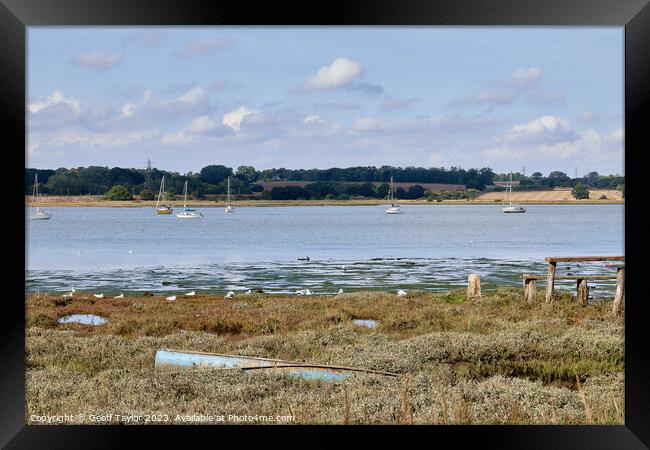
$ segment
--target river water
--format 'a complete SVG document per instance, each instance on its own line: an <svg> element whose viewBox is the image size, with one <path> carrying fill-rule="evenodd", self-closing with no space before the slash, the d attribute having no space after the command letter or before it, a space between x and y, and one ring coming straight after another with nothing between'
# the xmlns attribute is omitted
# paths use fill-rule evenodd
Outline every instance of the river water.
<svg viewBox="0 0 650 450"><path fill-rule="evenodd" d="M26 221L26 291L65 291L73 286L80 290L133 293L144 291L181 292L185 290L224 292L231 290L260 289L272 293L291 293L306 287L317 293L332 293L338 291L416 289L436 291L465 286L468 272L482 275L483 288L488 290L498 285L521 285L521 273L545 273L544 257L567 255L624 255L624 205L529 205L525 214L503 214L500 205L432 205L404 205L405 215L387 215L384 206L239 207L234 213L225 213L223 208L199 208L205 218L196 220L182 220L174 216L155 216L151 208L51 208L52 220ZM558 264L558 274L614 274L613 269L603 270L603 263ZM611 295L614 283L607 281L592 285L594 297ZM309 256L309 261L297 260Z"/></svg>

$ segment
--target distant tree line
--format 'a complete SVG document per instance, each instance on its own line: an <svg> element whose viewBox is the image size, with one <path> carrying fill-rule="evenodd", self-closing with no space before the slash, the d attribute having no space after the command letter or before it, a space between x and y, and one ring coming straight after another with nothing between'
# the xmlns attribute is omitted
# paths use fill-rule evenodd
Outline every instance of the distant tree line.
<svg viewBox="0 0 650 450"><path fill-rule="evenodd" d="M164 174L167 195L171 198L182 193L184 182L188 180L188 194L194 198L226 194L228 176L232 176L231 189L234 195L250 195L262 192L262 198L281 199L315 199L365 197L374 198L385 198L388 194L388 183L392 175L394 182L457 184L465 185L468 189L481 190L499 180L507 180L507 174L496 174L489 168L480 169L403 167L381 166L317 169L273 169L257 170L251 166L239 166L236 170L223 165L207 165L197 173L189 172L184 174L156 169L114 168L95 166L74 168L42 169L29 168L25 170L25 194L31 194L35 175L39 175L40 193L48 195L105 195L115 186L120 186L144 199L155 198ZM572 179L562 172L555 171L545 177L537 171L527 178L516 172L512 178L520 182L516 189L551 189L557 186L572 187L579 182L588 187L597 188L622 188L625 178L617 175L603 176L594 171L582 178ZM416 185L406 190L400 187L395 190L395 197L399 199L413 199L431 195L422 186ZM264 191L260 183L269 181L314 181L303 187L295 186L274 187L271 191ZM343 184L352 181L356 184Z"/></svg>
<svg viewBox="0 0 650 450"><path fill-rule="evenodd" d="M545 177L541 172L534 172L529 176L525 176L518 172L512 174L513 181L519 181L518 186L513 186L513 190L545 190L554 189L555 187L572 188L579 184L591 189L623 189L624 183L624 176L618 175L601 175L597 172L593 171L582 177L574 178L570 178L566 173L559 171L552 171ZM495 176L494 181L508 181L509 174L501 174Z"/></svg>

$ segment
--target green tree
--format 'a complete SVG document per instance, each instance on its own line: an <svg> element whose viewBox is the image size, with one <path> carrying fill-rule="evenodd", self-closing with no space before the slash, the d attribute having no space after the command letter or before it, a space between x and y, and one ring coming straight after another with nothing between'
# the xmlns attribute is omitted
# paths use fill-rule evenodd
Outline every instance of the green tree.
<svg viewBox="0 0 650 450"><path fill-rule="evenodd" d="M589 191L586 186L582 185L581 183L577 183L572 190L572 196L576 199L589 199Z"/></svg>
<svg viewBox="0 0 650 450"><path fill-rule="evenodd" d="M139 194L141 200L142 200L146 201L155 199L155 197L154 193L149 190L145 188L146 189L142 189Z"/></svg>
<svg viewBox="0 0 650 450"><path fill-rule="evenodd" d="M387 197L390 188L388 184L387 183L383 183L377 187L377 197L382 199Z"/></svg>
<svg viewBox="0 0 650 450"><path fill-rule="evenodd" d="M200 178L203 182L216 185L227 178L228 176L232 176L232 169L228 167L221 165L210 165L203 168L200 173Z"/></svg>
<svg viewBox="0 0 650 450"><path fill-rule="evenodd" d="M409 187L407 194L407 198L412 199L416 199L420 198L424 196L424 189L419 185L416 185Z"/></svg>
<svg viewBox="0 0 650 450"><path fill-rule="evenodd" d="M131 192L124 186L120 185L115 185L107 192L106 197L108 200L125 201L133 199Z"/></svg>
<svg viewBox="0 0 650 450"><path fill-rule="evenodd" d="M236 171L235 176L240 179L250 183L254 182L257 178L258 174L254 167L250 166L239 166Z"/></svg>

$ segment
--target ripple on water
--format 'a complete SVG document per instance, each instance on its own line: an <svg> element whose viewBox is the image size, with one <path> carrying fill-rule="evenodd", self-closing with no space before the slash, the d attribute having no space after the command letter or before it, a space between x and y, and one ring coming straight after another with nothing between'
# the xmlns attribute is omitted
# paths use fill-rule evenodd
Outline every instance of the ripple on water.
<svg viewBox="0 0 650 450"><path fill-rule="evenodd" d="M547 267L544 261L523 260L515 261L511 260L410 258L407 265L403 259L394 258L377 260L313 260L307 265L299 262L273 261L253 264L247 263L207 264L203 266L139 268L120 270L80 271L62 270L28 270L26 274L26 292L68 292L72 286L81 291L102 291L108 296L122 292L176 292L179 288L209 292L213 291L259 289L275 294L293 294L297 290L307 287L315 291L326 292L342 289L346 292L365 290L390 291L396 289L414 289L432 292L438 292L465 287L468 273L480 273L484 290L488 291L496 286L521 286L521 274L526 273L545 274ZM599 280L589 283L594 297L613 297L615 288L615 280ZM584 263L577 269L573 266L571 271L587 275L600 275L608 273L601 265ZM574 281L557 280L556 284L559 289L575 290ZM557 268L565 274L567 268Z"/></svg>

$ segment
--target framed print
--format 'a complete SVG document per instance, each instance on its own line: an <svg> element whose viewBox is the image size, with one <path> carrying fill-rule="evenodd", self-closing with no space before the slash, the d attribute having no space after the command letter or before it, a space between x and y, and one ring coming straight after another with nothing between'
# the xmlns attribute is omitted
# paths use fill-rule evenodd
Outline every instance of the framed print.
<svg viewBox="0 0 650 450"><path fill-rule="evenodd" d="M167 439L254 432L265 439L295 430L322 433L421 433L423 438L475 439L505 448L645 448L648 444L648 396L642 242L648 239L641 198L647 81L650 8L645 1L514 2L392 3L333 2L316 9L264 4L256 8L219 3L71 1L67 3L2 0L3 120L10 174L23 173L23 194L10 197L12 207L22 203L24 217L15 217L17 250L8 252L8 284L25 294L5 297L2 444L8 448L122 445L138 435Z"/></svg>

